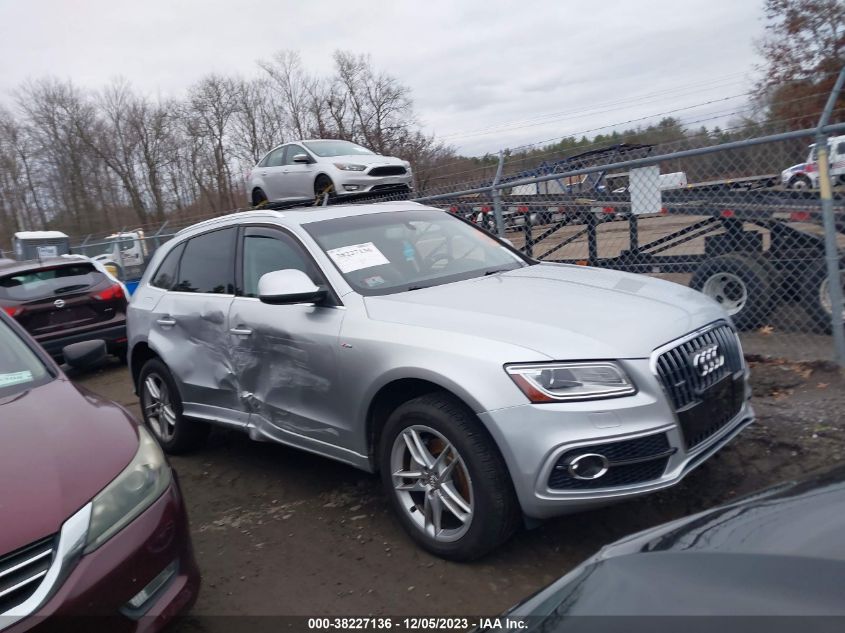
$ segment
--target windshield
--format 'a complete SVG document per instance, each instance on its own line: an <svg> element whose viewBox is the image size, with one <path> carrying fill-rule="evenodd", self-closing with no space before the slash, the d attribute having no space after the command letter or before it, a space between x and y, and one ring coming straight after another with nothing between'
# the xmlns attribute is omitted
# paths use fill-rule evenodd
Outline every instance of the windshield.
<svg viewBox="0 0 845 633"><path fill-rule="evenodd" d="M523 267L529 264L520 255L483 231L445 212L432 210L390 212L348 217L311 223L303 226L326 253L350 285L362 295L379 295L419 289Z"/></svg>
<svg viewBox="0 0 845 633"><path fill-rule="evenodd" d="M37 356L7 324L0 320L0 399L15 395L48 381L51 377L46 368Z"/></svg>
<svg viewBox="0 0 845 633"><path fill-rule="evenodd" d="M328 157L354 155L374 155L374 152L352 142L335 140L320 140L316 141L311 141L303 143L305 147L318 156L323 157Z"/></svg>

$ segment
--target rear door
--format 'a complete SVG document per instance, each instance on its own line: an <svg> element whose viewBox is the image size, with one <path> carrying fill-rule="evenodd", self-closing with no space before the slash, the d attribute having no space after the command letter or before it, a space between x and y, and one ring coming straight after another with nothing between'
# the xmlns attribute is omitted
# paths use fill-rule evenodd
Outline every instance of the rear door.
<svg viewBox="0 0 845 633"><path fill-rule="evenodd" d="M271 151L265 162L265 166L257 168L265 186L265 192L270 200L280 200L290 196L285 190L284 179L284 160L286 145Z"/></svg>
<svg viewBox="0 0 845 633"><path fill-rule="evenodd" d="M239 413L239 399L227 349L227 316L234 294L235 244L237 229L233 227L211 231L188 239L183 245L174 283L160 283L170 288L155 304L150 313L148 342L161 356L173 374L178 386L186 415L240 425L245 423L245 417ZM157 286L158 270L150 285ZM159 271L165 268L166 258Z"/></svg>
<svg viewBox="0 0 845 633"><path fill-rule="evenodd" d="M10 274L0 278L0 305L38 340L42 341L66 335L111 321L125 312L126 302L122 289L92 264L87 262L75 262Z"/></svg>
<svg viewBox="0 0 845 633"><path fill-rule="evenodd" d="M229 348L232 353L232 369L238 377L241 396L251 413L250 423L263 436L303 447L315 447L314 440L325 450L326 445L348 446L351 441L350 430L352 419L333 395L339 382L337 356L338 338L345 311L336 300L326 305L301 304L295 305L270 305L262 303L257 297L258 282L262 275L276 270L295 269L303 271L318 285L326 286L327 282L316 264L298 240L288 232L276 228L246 227L242 232L239 292L231 304L229 315Z"/></svg>

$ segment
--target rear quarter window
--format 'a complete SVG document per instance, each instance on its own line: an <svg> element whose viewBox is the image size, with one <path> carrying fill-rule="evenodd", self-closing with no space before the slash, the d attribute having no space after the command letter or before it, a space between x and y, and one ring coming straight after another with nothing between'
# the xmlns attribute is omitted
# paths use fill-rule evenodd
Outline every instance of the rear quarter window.
<svg viewBox="0 0 845 633"><path fill-rule="evenodd" d="M22 272L0 278L0 299L19 302L24 302L47 298L56 295L83 292L103 282L107 277L90 264L84 263L66 266Z"/></svg>

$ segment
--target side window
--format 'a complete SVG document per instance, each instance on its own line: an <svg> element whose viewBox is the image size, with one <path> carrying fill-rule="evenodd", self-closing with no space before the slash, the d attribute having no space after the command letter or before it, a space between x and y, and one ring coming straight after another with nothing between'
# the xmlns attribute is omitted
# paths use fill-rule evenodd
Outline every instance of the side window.
<svg viewBox="0 0 845 633"><path fill-rule="evenodd" d="M308 154L301 146L297 145L287 145L287 152L285 156L285 160L284 164L289 165L297 164L294 162L293 157L299 154Z"/></svg>
<svg viewBox="0 0 845 633"><path fill-rule="evenodd" d="M325 282L310 258L299 243L293 238L286 234L281 232L257 229L248 230L244 236L243 255L243 295L247 297L258 297L258 282L263 275L270 272L286 269L296 269L306 273L317 286Z"/></svg>
<svg viewBox="0 0 845 633"><path fill-rule="evenodd" d="M284 156L286 145L275 150L269 154L265 160L265 166L270 167L280 166L284 164Z"/></svg>
<svg viewBox="0 0 845 633"><path fill-rule="evenodd" d="M173 248L165 257L152 279L150 284L155 287L167 290L171 290L176 282L179 262L184 246L184 242Z"/></svg>
<svg viewBox="0 0 845 633"><path fill-rule="evenodd" d="M845 142L839 142L837 146L837 153L840 157L845 156Z"/></svg>
<svg viewBox="0 0 845 633"><path fill-rule="evenodd" d="M192 238L186 243L179 268L179 280L174 290L188 292L223 294L234 294L234 252L236 229L232 228L215 231Z"/></svg>

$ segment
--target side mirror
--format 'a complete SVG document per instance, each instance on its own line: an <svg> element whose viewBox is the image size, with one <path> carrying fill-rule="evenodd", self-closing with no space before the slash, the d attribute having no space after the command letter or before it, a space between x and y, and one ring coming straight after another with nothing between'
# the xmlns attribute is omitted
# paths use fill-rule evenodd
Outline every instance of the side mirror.
<svg viewBox="0 0 845 633"><path fill-rule="evenodd" d="M264 274L259 280L258 287L259 300L265 303L275 305L283 305L307 303L318 303L324 300L327 295L326 289L315 285L305 273L296 269L285 269Z"/></svg>
<svg viewBox="0 0 845 633"><path fill-rule="evenodd" d="M301 163L308 164L312 162L310 158L307 154L302 153L294 155L292 159L294 163Z"/></svg>
<svg viewBox="0 0 845 633"><path fill-rule="evenodd" d="M65 346L62 350L62 354L66 363L71 367L75 369L81 369L90 368L100 363L107 356L107 349L105 341L101 340L89 340Z"/></svg>

